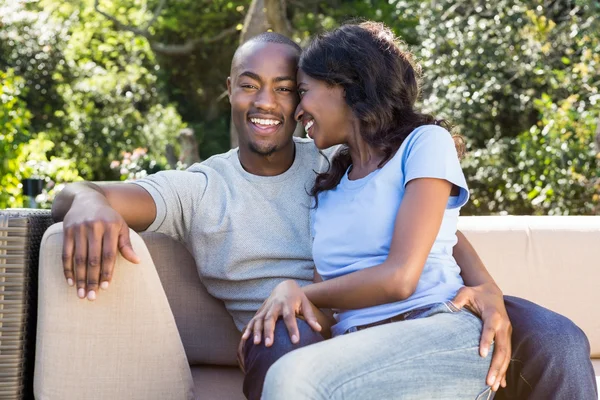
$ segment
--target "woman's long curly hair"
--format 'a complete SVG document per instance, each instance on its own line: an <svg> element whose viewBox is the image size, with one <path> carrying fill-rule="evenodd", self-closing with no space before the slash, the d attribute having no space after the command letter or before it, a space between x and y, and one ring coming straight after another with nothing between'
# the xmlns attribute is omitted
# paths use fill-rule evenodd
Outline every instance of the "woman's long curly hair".
<svg viewBox="0 0 600 400"><path fill-rule="evenodd" d="M420 93L420 69L410 53L401 49L402 43L396 38L391 30L381 23L371 22L364 22L357 24L347 24L330 32L317 36L302 53L299 66L307 75L331 85L339 85L345 90L345 99L360 123L360 132L363 139L371 146L385 154L379 169L393 156L407 136L416 128L423 125L434 124L440 125L450 130L449 124L430 115L418 112L414 107ZM315 183L310 193L316 200L319 193L336 187L352 162L348 148L344 145L332 160L328 171L317 175Z"/></svg>

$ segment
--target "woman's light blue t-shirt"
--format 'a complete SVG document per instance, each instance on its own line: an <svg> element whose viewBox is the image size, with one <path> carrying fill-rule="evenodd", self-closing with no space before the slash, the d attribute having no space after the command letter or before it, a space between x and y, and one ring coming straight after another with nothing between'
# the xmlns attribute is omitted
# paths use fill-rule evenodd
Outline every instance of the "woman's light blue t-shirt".
<svg viewBox="0 0 600 400"><path fill-rule="evenodd" d="M469 196L465 178L460 165L454 142L449 132L441 127L432 124L416 128L404 141L395 155L381 168L359 180L348 180L348 171L335 189L319 193L318 207L312 211L313 256L318 273L326 280L378 265L385 261L389 253L397 213L403 198L407 183L416 178L435 178L447 180L459 188L459 195L449 199L440 230L429 254L415 292L407 300L355 310L336 310L337 323L332 329L333 336L342 334L352 327L380 321L410 310L436 303L451 300L463 285L460 270L452 255L452 250L457 241L456 234L459 210L466 202Z"/></svg>

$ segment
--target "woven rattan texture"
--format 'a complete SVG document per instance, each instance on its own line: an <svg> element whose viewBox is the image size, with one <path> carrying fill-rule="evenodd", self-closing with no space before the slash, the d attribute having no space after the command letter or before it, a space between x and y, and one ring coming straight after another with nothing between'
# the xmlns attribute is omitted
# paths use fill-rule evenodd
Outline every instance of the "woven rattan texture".
<svg viewBox="0 0 600 400"><path fill-rule="evenodd" d="M45 231L53 223L48 210L0 210L0 399L33 399L33 376L35 349L35 338L37 314L37 281L40 244Z"/></svg>

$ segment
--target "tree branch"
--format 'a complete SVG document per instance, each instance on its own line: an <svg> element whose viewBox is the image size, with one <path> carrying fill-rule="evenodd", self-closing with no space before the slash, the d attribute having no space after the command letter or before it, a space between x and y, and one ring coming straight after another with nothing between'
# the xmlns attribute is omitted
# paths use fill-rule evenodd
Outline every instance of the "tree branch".
<svg viewBox="0 0 600 400"><path fill-rule="evenodd" d="M99 0L95 0L94 5L94 9L100 14L112 22L117 30L121 30L128 31L140 36L144 37L149 40L151 38L149 33L147 30L143 30L120 22L117 18L99 9Z"/></svg>
<svg viewBox="0 0 600 400"><path fill-rule="evenodd" d="M225 29L216 35L211 37L201 37L189 40L182 44L166 44L154 41L153 37L148 30L151 25L155 22L165 6L166 0L161 0L154 12L152 18L145 24L143 28L138 28L121 22L114 16L102 11L99 7L99 0L94 0L94 7L95 10L114 24L117 30L128 31L147 39L153 51L167 55L185 55L191 53L200 45L210 44L221 40L237 32L237 27L235 26Z"/></svg>
<svg viewBox="0 0 600 400"><path fill-rule="evenodd" d="M153 14L153 16L145 25L143 29L143 30L147 31L153 24L157 19L162 11L166 3L166 0L161 0L159 4L156 8Z"/></svg>
<svg viewBox="0 0 600 400"><path fill-rule="evenodd" d="M237 26L232 26L211 37L201 37L189 40L182 44L165 44L157 42L149 41L151 47L155 52L167 55L183 55L188 54L195 50L199 46L213 43L221 40L237 32Z"/></svg>

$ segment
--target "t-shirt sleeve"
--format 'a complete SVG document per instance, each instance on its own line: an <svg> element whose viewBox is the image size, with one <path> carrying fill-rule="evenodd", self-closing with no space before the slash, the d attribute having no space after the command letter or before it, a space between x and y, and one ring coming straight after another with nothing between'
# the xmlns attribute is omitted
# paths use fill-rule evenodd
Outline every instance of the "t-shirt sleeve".
<svg viewBox="0 0 600 400"><path fill-rule="evenodd" d="M207 186L207 177L202 171L171 171L162 171L139 180L132 182L146 189L154 200L156 207L156 218L146 231L163 233L179 241L184 241L188 235L195 212L199 206Z"/></svg>
<svg viewBox="0 0 600 400"><path fill-rule="evenodd" d="M469 190L461 167L453 138L447 130L437 126L430 126L413 133L413 137L406 138L411 141L408 143L404 158L404 187L412 180L420 178L434 178L446 180L459 188L459 196L451 196L447 205L447 209L462 207L469 199Z"/></svg>

